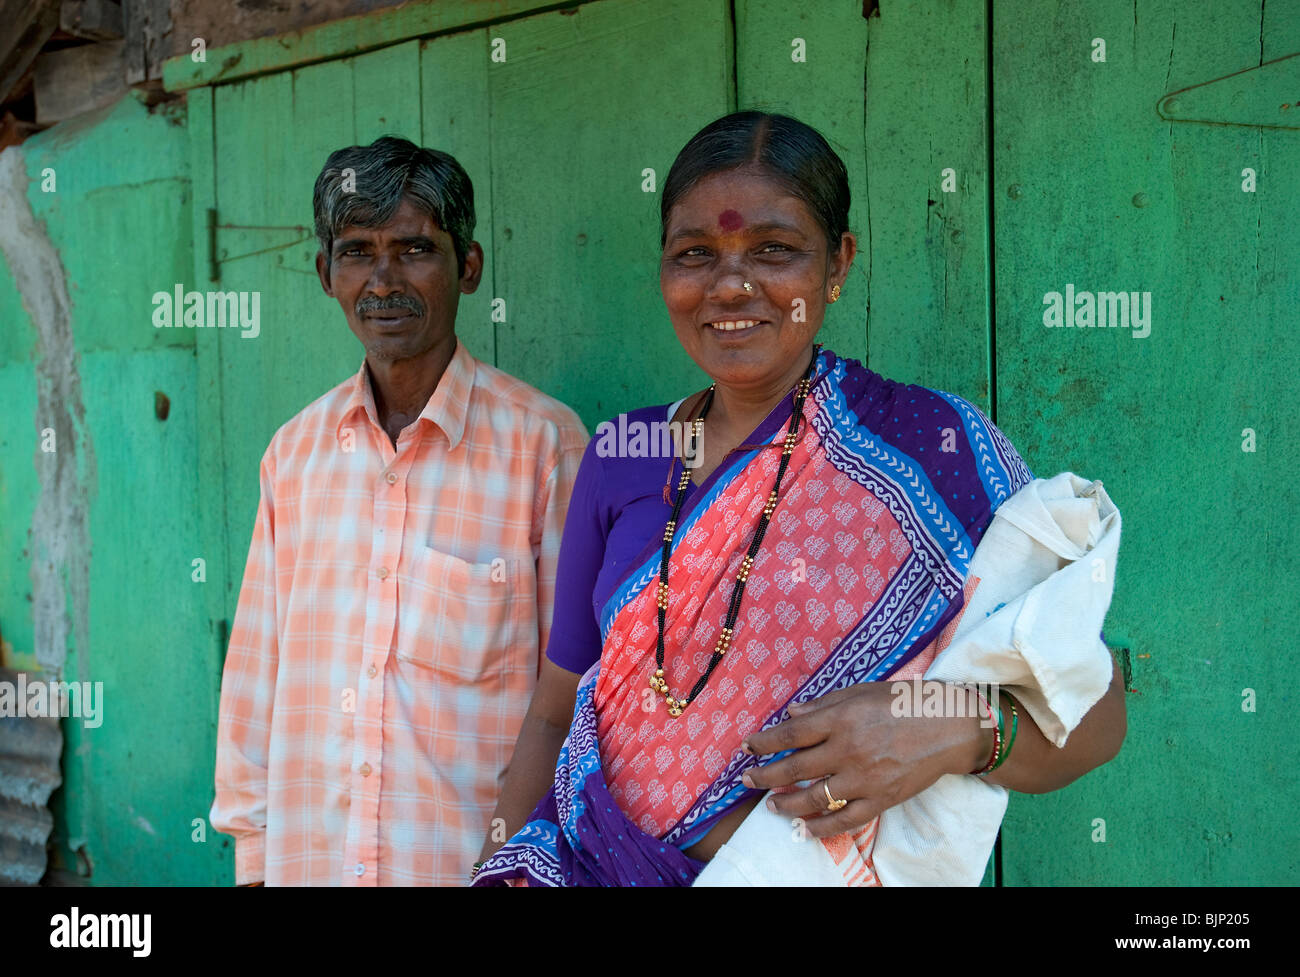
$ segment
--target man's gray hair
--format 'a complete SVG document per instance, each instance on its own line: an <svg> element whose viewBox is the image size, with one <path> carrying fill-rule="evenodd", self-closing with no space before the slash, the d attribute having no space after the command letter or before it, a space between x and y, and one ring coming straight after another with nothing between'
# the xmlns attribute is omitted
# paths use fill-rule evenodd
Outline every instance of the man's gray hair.
<svg viewBox="0 0 1300 977"><path fill-rule="evenodd" d="M405 139L385 135L368 146L351 146L331 153L315 183L313 198L315 232L329 267L333 241L347 226L378 227L390 220L405 197L410 196L452 239L461 275L476 223L471 180L456 159L445 152L419 147Z"/></svg>

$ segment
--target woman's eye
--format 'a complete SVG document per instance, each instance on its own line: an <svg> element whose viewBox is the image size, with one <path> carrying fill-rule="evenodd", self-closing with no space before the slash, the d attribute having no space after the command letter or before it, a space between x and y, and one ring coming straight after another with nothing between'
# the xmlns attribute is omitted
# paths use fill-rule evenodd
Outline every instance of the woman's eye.
<svg viewBox="0 0 1300 977"><path fill-rule="evenodd" d="M673 260L679 261L696 262L709 256L707 249L701 246L696 246L679 251L674 255Z"/></svg>
<svg viewBox="0 0 1300 977"><path fill-rule="evenodd" d="M786 245L778 242L769 242L760 248L760 253L774 253L787 252L793 250Z"/></svg>

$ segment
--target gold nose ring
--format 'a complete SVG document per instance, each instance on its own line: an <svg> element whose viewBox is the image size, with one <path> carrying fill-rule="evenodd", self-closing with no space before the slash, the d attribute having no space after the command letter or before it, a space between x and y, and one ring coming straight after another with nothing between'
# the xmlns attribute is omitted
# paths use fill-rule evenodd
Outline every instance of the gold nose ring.
<svg viewBox="0 0 1300 977"><path fill-rule="evenodd" d="M743 282L743 288L748 292L752 292L753 288L752 284L748 282Z"/></svg>

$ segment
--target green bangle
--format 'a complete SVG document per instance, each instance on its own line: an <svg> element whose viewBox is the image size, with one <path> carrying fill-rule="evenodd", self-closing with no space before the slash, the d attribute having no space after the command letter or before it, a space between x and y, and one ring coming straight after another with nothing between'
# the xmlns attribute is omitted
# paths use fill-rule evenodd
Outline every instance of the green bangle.
<svg viewBox="0 0 1300 977"><path fill-rule="evenodd" d="M1005 743L1005 750L992 769L996 769L1003 764L1009 755L1014 744L1018 727L1018 712L1015 701L1009 693L1004 690L999 690L999 701L1004 695L1011 709L1012 721L1010 734Z"/></svg>
<svg viewBox="0 0 1300 977"><path fill-rule="evenodd" d="M987 706L990 720L995 719L993 752L985 765L978 769L970 772L975 775L983 776L991 772L996 766L1002 751L1004 740L1004 729L1003 718L999 703L991 703L987 701L977 687L974 690L979 700Z"/></svg>

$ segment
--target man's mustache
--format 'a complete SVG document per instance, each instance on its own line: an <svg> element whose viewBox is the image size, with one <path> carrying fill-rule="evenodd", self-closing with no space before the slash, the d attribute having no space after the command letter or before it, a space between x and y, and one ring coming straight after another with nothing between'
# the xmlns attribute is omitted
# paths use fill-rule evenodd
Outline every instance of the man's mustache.
<svg viewBox="0 0 1300 977"><path fill-rule="evenodd" d="M377 311L403 310L418 318L423 317L425 313L424 305L416 298L398 293L386 297L368 296L358 301L355 308L358 318Z"/></svg>

